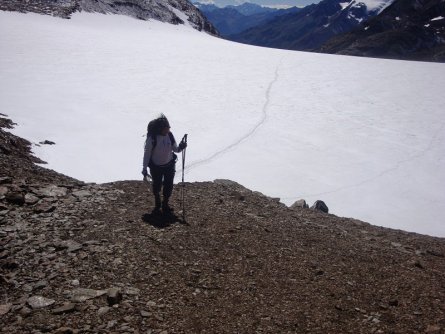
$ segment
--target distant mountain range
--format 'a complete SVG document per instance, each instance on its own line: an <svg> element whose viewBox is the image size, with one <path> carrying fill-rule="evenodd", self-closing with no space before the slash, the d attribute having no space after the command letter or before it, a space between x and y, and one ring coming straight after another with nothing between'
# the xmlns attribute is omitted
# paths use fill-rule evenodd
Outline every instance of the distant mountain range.
<svg viewBox="0 0 445 334"><path fill-rule="evenodd" d="M308 6L296 13L292 13L274 18L273 20L257 26L235 35L229 36L229 39L244 43L262 46L286 49L312 51L317 49L324 43L331 38L340 34L350 31L365 21L381 12L384 8L390 4L392 0L383 0L360 2L353 0L349 2L342 0L323 0L322 2Z"/></svg>
<svg viewBox="0 0 445 334"><path fill-rule="evenodd" d="M174 24L184 24L186 20L193 27L198 30L203 30L211 34L217 35L216 30L203 14L187 0L82 0L0 0L0 10L26 12L32 12L68 18L75 12L81 11L127 15L128 16L143 20L153 19Z"/></svg>
<svg viewBox="0 0 445 334"><path fill-rule="evenodd" d="M266 7L277 8L286 8L297 6L301 7L311 3L318 2L318 0L252 0L255 4ZM211 4L217 6L221 8L229 6L237 6L241 5L248 0L194 0L198 2L205 4Z"/></svg>
<svg viewBox="0 0 445 334"><path fill-rule="evenodd" d="M285 49L374 57L435 61L445 62L445 0L353 0L349 2L342 0L324 0L320 3L310 5L297 12L278 16L242 31L225 37L231 40L243 43L261 46Z"/></svg>
<svg viewBox="0 0 445 334"><path fill-rule="evenodd" d="M265 7L250 3L246 3L237 6L231 5L221 8L211 4L194 3L214 26L215 26L221 36L225 37L230 35L237 34L252 27L264 24L276 17L300 11L300 8L294 7L287 9L277 9Z"/></svg>
<svg viewBox="0 0 445 334"><path fill-rule="evenodd" d="M439 61L445 62L445 0L397 0L379 15L373 18L347 34L336 36L322 46L319 51L323 52L350 55L404 59Z"/></svg>

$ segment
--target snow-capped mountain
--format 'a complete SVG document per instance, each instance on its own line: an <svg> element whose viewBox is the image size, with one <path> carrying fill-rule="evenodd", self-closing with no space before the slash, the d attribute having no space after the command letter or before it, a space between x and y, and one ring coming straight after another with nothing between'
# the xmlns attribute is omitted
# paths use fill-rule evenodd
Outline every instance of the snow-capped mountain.
<svg viewBox="0 0 445 334"><path fill-rule="evenodd" d="M445 61L445 1L439 0L420 1L416 0L397 0L379 15L347 34L332 39L322 46L321 51L325 52L352 55L395 58L400 59L417 59L422 60Z"/></svg>
<svg viewBox="0 0 445 334"><path fill-rule="evenodd" d="M186 0L91 0L29 0L25 1L19 0L0 0L0 10L26 12L32 12L68 18L76 11L96 12L106 14L116 14L125 15L143 20L155 19L156 20L173 24L188 24L198 30L203 30L212 34L218 34L214 28L196 7Z"/></svg>
<svg viewBox="0 0 445 334"><path fill-rule="evenodd" d="M259 6L248 2L238 6L233 6L233 5L222 8L209 4L194 3L214 26L223 37L239 33L245 30L269 21L278 16L285 15L291 13L295 13L301 10L300 8L294 7L286 9L277 9Z"/></svg>
<svg viewBox="0 0 445 334"><path fill-rule="evenodd" d="M349 2L342 0L325 0L317 4L311 5L306 7L296 14L291 14L279 17L262 25L247 30L237 35L231 36L230 39L236 41L249 44L295 50L313 50L317 48L332 37L349 31L353 29L363 22L378 14L394 0L371 0L359 1L353 0Z"/></svg>

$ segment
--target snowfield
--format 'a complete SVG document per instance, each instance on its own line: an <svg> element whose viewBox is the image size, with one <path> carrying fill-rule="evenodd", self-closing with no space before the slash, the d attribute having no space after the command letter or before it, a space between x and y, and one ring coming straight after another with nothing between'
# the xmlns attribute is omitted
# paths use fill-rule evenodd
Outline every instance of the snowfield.
<svg viewBox="0 0 445 334"><path fill-rule="evenodd" d="M12 132L35 143L34 152L54 170L88 182L102 182L141 178L144 137L148 121L163 112L169 119L178 142L185 132L189 134L185 181L200 181L221 178L232 179L251 189L282 200L289 205L302 197L311 204L318 199L325 201L333 214L360 219L377 225L445 237L445 64L371 59L277 50L244 45L218 39L184 26L175 26L154 21L144 22L121 16L81 13L68 20L33 14L0 12L0 111L19 124ZM43 140L53 140L57 145L36 145ZM179 162L177 182L181 177Z"/></svg>

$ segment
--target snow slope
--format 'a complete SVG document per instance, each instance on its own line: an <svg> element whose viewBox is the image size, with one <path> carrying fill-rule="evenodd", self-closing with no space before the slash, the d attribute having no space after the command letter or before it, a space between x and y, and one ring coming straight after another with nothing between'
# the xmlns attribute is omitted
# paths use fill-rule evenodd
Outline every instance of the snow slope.
<svg viewBox="0 0 445 334"><path fill-rule="evenodd" d="M169 116L176 139L188 132L186 181L196 181L228 178L290 204L301 197L311 203L318 199L325 200L333 214L357 218L378 225L445 237L445 94L445 64L367 59L261 48L224 41L186 27L180 27L158 22L144 22L121 16L80 13L67 20L38 15L0 12L0 112L8 115L19 125L13 132L36 143L46 139L57 142L54 146L35 146L34 151L55 170L86 181L102 182L126 179L140 179L144 137L147 122L162 112Z"/></svg>

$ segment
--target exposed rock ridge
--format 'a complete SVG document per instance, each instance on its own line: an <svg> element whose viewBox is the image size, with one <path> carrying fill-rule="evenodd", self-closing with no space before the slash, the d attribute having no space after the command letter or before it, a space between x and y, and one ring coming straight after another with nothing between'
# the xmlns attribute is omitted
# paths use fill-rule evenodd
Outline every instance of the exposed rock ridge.
<svg viewBox="0 0 445 334"><path fill-rule="evenodd" d="M186 0L85 0L29 0L25 1L19 0L0 0L0 10L26 12L31 12L68 18L74 13L80 11L116 14L128 16L143 20L153 19L174 24L185 24L185 20L194 28L200 31L205 31L213 35L217 35L215 28L207 20L198 9Z"/></svg>
<svg viewBox="0 0 445 334"><path fill-rule="evenodd" d="M445 0L397 0L379 15L371 19L356 29L346 34L334 37L322 46L319 51L324 52L348 55L429 61L445 62Z"/></svg>
<svg viewBox="0 0 445 334"><path fill-rule="evenodd" d="M30 143L0 128L0 301L0 328L3 333L322 333L442 333L445 328L445 240L373 226L366 223L302 208L291 209L275 200L228 180L185 184L184 189L176 185L171 203L176 209L178 215L162 216L151 214L153 203L146 184L141 181L125 181L106 184L86 184L35 165L30 154ZM185 222L182 217L181 190L185 191ZM0 126L12 126L12 122L0 117Z"/></svg>

